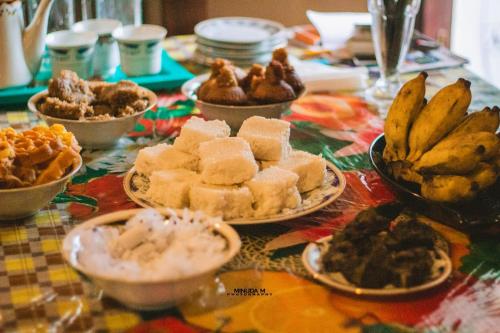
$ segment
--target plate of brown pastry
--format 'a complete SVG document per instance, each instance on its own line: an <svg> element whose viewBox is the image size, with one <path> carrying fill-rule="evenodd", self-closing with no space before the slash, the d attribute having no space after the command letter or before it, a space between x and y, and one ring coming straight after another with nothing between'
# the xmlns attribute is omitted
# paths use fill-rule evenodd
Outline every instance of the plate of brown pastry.
<svg viewBox="0 0 500 333"><path fill-rule="evenodd" d="M48 89L32 96L28 103L29 109L50 125L57 123L62 124L73 133L81 145L85 148L104 148L114 145L121 136L132 129L138 118L156 105L157 97L153 92L130 81L123 80L116 83L97 81L88 81L81 79L73 71L63 70L59 76L50 80Z"/></svg>
<svg viewBox="0 0 500 333"><path fill-rule="evenodd" d="M183 94L194 101L203 113L206 118L224 120L234 129L239 128L244 120L252 116L260 116L268 118L280 118L283 113L288 110L292 102L305 93L304 85L294 68L289 62L287 51L283 48L274 50L272 59L266 67L259 64L253 64L247 71L235 66L226 59L216 59L211 66L211 73L196 77L186 82L182 88Z"/></svg>
<svg viewBox="0 0 500 333"><path fill-rule="evenodd" d="M411 294L434 288L446 281L452 272L452 264L449 254L449 246L444 237L426 223L420 221L407 212L403 212L400 204L392 203L363 210L342 230L308 245L303 252L302 261L307 271L317 280L335 289L360 296L381 297L393 297Z"/></svg>

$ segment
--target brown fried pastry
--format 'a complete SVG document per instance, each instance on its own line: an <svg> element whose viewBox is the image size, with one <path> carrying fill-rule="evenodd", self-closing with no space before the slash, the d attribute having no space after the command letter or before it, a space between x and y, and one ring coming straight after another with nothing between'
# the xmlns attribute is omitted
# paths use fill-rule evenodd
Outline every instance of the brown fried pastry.
<svg viewBox="0 0 500 333"><path fill-rule="evenodd" d="M17 177L13 175L14 169L15 168L14 163L14 158L0 158L0 189L18 187L22 186L22 181Z"/></svg>
<svg viewBox="0 0 500 333"><path fill-rule="evenodd" d="M97 100L101 100L102 98L101 93L102 95L103 90L107 87L114 85L114 83L102 81L89 81L89 86L92 91L95 95Z"/></svg>
<svg viewBox="0 0 500 333"><path fill-rule="evenodd" d="M250 90L251 97L259 103L278 103L293 100L296 96L292 87L284 81L284 72L283 67L278 61L271 61L271 63L267 66L264 79L259 79L253 80L251 91Z"/></svg>
<svg viewBox="0 0 500 333"><path fill-rule="evenodd" d="M237 81L239 85L244 78L245 78L246 74L242 69L236 66L235 66L228 60L220 58L216 58L218 59L215 59L211 66L212 73L210 78L216 78L220 73L223 67L226 67L230 68L233 72Z"/></svg>
<svg viewBox="0 0 500 333"><path fill-rule="evenodd" d="M273 51L272 60L277 61L282 65L285 73L284 80L293 88L295 93L297 94L303 90L304 86L300 78L296 72L293 66L289 63L288 58L288 54L285 48L279 48Z"/></svg>
<svg viewBox="0 0 500 333"><path fill-rule="evenodd" d="M220 69L220 73L215 80L215 85L208 90L207 89L206 95L204 101L211 103L229 105L243 105L247 103L247 97L243 89L239 86L233 70L228 66L226 66Z"/></svg>
<svg viewBox="0 0 500 333"><path fill-rule="evenodd" d="M32 184L23 181L14 175L13 174L9 174L4 177L0 178L0 188L3 189L10 189L29 186Z"/></svg>
<svg viewBox="0 0 500 333"><path fill-rule="evenodd" d="M217 87L216 79L214 78L209 78L209 79L203 82L200 86L197 91L197 95L200 100L206 100L207 96L207 95L212 89L216 89Z"/></svg>
<svg viewBox="0 0 500 333"><path fill-rule="evenodd" d="M112 108L119 107L129 104L138 100L144 98L144 93L138 85L131 81L124 80L115 84L109 85L104 87L99 95L101 103L105 103L109 104Z"/></svg>
<svg viewBox="0 0 500 333"><path fill-rule="evenodd" d="M91 119L96 120L110 119L113 117L123 117L131 115L144 110L148 107L148 101L145 97L143 92L139 86L132 82L126 81L122 81L117 84L96 85L95 88L96 89L99 103L94 105L94 113Z"/></svg>
<svg viewBox="0 0 500 333"><path fill-rule="evenodd" d="M115 115L118 117L124 117L132 115L136 113L138 111L129 105L125 105L116 109Z"/></svg>
<svg viewBox="0 0 500 333"><path fill-rule="evenodd" d="M34 184L37 185L42 184L59 179L65 174L67 169L72 166L77 158L78 153L69 147L66 147L48 166L47 168L43 170L37 178Z"/></svg>
<svg viewBox="0 0 500 333"><path fill-rule="evenodd" d="M143 111L147 108L148 102L142 89L134 82L124 80L115 84L100 86L99 97L100 108L99 113L95 116L101 116L106 115L102 112L108 110L102 106L104 105L108 106L111 111L107 113L111 116L122 117L131 115L137 112Z"/></svg>
<svg viewBox="0 0 500 333"><path fill-rule="evenodd" d="M97 82L90 82L79 79L76 73L67 70L61 72L60 77L51 79L49 86L49 91L48 96L38 104L39 110L44 114L58 118L78 120L83 119L109 119L126 116L143 111L148 107L149 102L143 89L133 82L124 80L117 83Z"/></svg>
<svg viewBox="0 0 500 333"><path fill-rule="evenodd" d="M89 82L86 81L79 78L76 73L68 70L63 70L57 78L50 79L48 87L49 96L56 97L62 101L73 103L82 103L91 104L95 99L95 95L90 88Z"/></svg>
<svg viewBox="0 0 500 333"><path fill-rule="evenodd" d="M11 138L6 132L11 130L11 128L8 128L1 131L0 132L0 161L7 159L13 158L15 155L15 150L13 144L13 142L14 138Z"/></svg>
<svg viewBox="0 0 500 333"><path fill-rule="evenodd" d="M211 89L215 89L217 86L216 79L220 74L223 67L226 67L232 70L239 85L241 85L241 82L246 78L246 73L240 68L234 66L229 60L218 58L214 60L211 66L211 73L209 79L202 83L198 89L197 93L199 100L205 100L207 94Z"/></svg>
<svg viewBox="0 0 500 333"><path fill-rule="evenodd" d="M91 117L95 114L92 106L85 102L78 103L76 102L68 102L60 99L56 97L46 97L44 101L39 104L39 108L42 113L52 117L77 120L86 118L87 117Z"/></svg>
<svg viewBox="0 0 500 333"><path fill-rule="evenodd" d="M36 181L37 175L37 169L30 166L26 166L20 165L22 166L16 167L13 171L13 176L15 176L20 182L26 186L28 186Z"/></svg>
<svg viewBox="0 0 500 333"><path fill-rule="evenodd" d="M260 78L264 78L265 76L265 67L259 64L253 64L248 73L244 78L241 83L240 85L243 89L246 92L250 91L252 83L252 82L255 78L259 79Z"/></svg>
<svg viewBox="0 0 500 333"><path fill-rule="evenodd" d="M96 119L100 117L107 116L110 118L114 113L113 109L107 104L97 104L93 106L94 110L94 111L92 119Z"/></svg>

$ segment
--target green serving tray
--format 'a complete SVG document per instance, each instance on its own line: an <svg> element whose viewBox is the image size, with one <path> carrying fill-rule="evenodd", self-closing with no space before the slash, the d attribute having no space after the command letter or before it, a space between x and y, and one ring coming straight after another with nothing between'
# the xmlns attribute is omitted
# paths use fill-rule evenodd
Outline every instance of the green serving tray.
<svg viewBox="0 0 500 333"><path fill-rule="evenodd" d="M154 90L175 89L180 87L186 81L194 76L180 64L170 57L164 49L162 55L162 69L159 74L153 75L134 77L128 77L119 66L114 76L106 79L106 81L113 82L126 79L133 81L142 86ZM24 107L31 96L47 88L47 82L51 76L51 68L49 56L46 54L43 58L40 70L35 79L35 85L31 86L14 87L5 89L0 89L0 110L5 110L16 106L20 106Z"/></svg>

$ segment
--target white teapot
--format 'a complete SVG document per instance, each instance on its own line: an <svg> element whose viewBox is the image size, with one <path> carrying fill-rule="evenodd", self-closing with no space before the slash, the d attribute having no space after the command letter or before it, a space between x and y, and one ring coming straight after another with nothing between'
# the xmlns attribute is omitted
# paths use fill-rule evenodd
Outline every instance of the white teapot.
<svg viewBox="0 0 500 333"><path fill-rule="evenodd" d="M53 1L54 0L41 0L39 4L38 8L32 21L28 27L24 28L22 0L0 0L0 89L15 86L21 86L30 83L38 70L45 46L45 37L47 30L48 17Z"/></svg>

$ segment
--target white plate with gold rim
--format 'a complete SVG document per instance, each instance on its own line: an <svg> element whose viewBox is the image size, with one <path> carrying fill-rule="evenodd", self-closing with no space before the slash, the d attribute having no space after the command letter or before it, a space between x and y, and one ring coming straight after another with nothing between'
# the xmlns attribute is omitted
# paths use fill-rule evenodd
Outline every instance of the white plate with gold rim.
<svg viewBox="0 0 500 333"><path fill-rule="evenodd" d="M346 185L345 177L339 169L331 163L327 161L327 175L322 186L309 192L301 194L302 198L302 204L298 207L294 209L285 209L280 213L272 216L234 219L225 221L227 223L233 225L244 225L263 224L284 221L300 217L315 212L328 205L338 198L344 190ZM146 192L149 187L149 180L146 176L138 174L133 167L126 175L124 179L124 189L129 198L141 207L164 208L161 204L154 202L147 197Z"/></svg>

